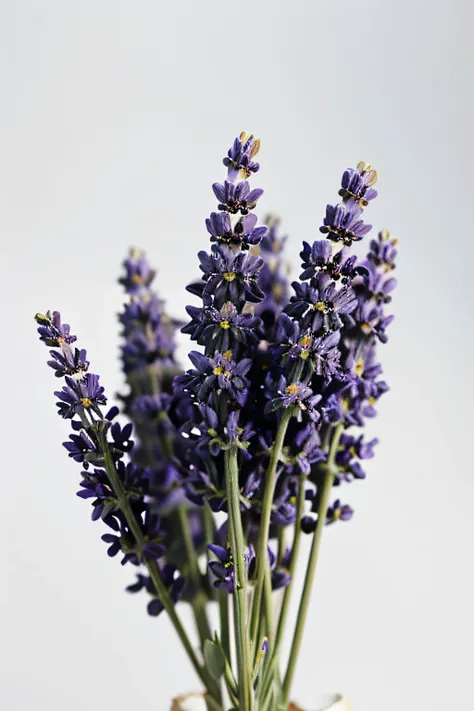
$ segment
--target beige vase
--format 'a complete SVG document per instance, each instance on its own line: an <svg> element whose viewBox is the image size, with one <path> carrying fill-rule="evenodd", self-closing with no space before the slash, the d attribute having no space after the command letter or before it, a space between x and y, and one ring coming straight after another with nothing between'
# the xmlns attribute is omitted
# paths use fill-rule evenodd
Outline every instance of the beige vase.
<svg viewBox="0 0 474 711"><path fill-rule="evenodd" d="M193 693L181 696L173 700L170 711L207 711L202 693ZM351 704L347 698L339 694L334 694L321 698L316 704L314 711L353 711ZM303 708L292 703L287 711L305 711Z"/></svg>

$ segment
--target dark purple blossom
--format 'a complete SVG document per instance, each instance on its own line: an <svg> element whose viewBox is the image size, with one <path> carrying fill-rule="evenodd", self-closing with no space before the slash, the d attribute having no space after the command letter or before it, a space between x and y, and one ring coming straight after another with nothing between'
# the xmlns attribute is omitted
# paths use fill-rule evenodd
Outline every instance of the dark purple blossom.
<svg viewBox="0 0 474 711"><path fill-rule="evenodd" d="M348 247L344 247L338 252L333 255L331 242L327 240L317 240L311 245L303 241L303 249L300 253L303 271L299 279L303 281L314 277L321 272L329 274L334 281L341 280L342 284L348 284L351 280L358 272L356 265L357 259L355 255L348 255Z"/></svg>
<svg viewBox="0 0 474 711"><path fill-rule="evenodd" d="M314 394L310 387L301 382L288 382L283 375L281 375L276 389L276 393L271 402L271 410L276 410L282 408L294 407L307 414L314 421L318 420L320 416L316 406L321 399L321 395Z"/></svg>
<svg viewBox="0 0 474 711"><path fill-rule="evenodd" d="M326 523L329 524L333 523L339 520L343 521L347 521L351 519L354 512L352 508L347 504L341 504L340 500L338 499L328 508L326 516Z"/></svg>
<svg viewBox="0 0 474 711"><path fill-rule="evenodd" d="M260 189L255 189L251 190L248 182L245 179L236 185L226 180L223 184L214 183L212 187L215 195L219 201L218 209L233 214L239 213L246 216L250 210L254 209L258 200L262 195L264 191Z"/></svg>
<svg viewBox="0 0 474 711"><path fill-rule="evenodd" d="M300 473L304 475L309 475L313 465L325 459L325 455L321 448L321 440L319 432L311 421L296 433L294 440L294 446L295 454L291 456L287 455L291 467L290 472L294 471L295 466Z"/></svg>
<svg viewBox="0 0 474 711"><path fill-rule="evenodd" d="M132 249L128 258L124 261L125 275L118 280L124 287L127 293L132 295L149 286L155 277L156 273L150 266L144 252L138 249Z"/></svg>
<svg viewBox="0 0 474 711"><path fill-rule="evenodd" d="M355 201L347 203L339 203L337 206L327 205L325 219L324 217L323 226L319 229L323 233L328 234L328 239L337 242L341 242L347 246L351 246L353 242L361 240L371 229L371 225L366 225L361 219L362 210Z"/></svg>
<svg viewBox="0 0 474 711"><path fill-rule="evenodd" d="M259 170L259 164L253 160L260 148L260 140L253 137L253 135L243 132L236 138L227 155L223 160L224 165L228 168L228 179L233 183L239 176L246 178Z"/></svg>
<svg viewBox="0 0 474 711"><path fill-rule="evenodd" d="M355 200L361 208L366 207L370 201L377 197L377 192L372 186L376 183L378 178L377 171L373 169L361 161L356 168L347 169L343 174L339 194L345 202L351 200Z"/></svg>
<svg viewBox="0 0 474 711"><path fill-rule="evenodd" d="M61 391L57 391L53 394L60 400L57 404L59 414L64 418L72 418L77 414L81 415L86 411L100 415L99 406L106 404L106 400L103 387L99 385L99 376L91 373L86 373L81 380L75 380L67 375L65 378L66 386L63 387Z"/></svg>
<svg viewBox="0 0 474 711"><path fill-rule="evenodd" d="M303 330L298 322L291 319L286 313L282 313L278 321L277 330L277 345L274 350L274 355L295 378L306 379L313 374L320 375L327 379L336 373L339 365L340 353L338 346L340 339L339 331L315 337L310 329Z"/></svg>
<svg viewBox="0 0 474 711"><path fill-rule="evenodd" d="M85 349L80 350L76 348L73 350L67 343L62 343L60 351L50 350L51 360L46 363L55 371L56 377L62 377L68 375L75 379L81 379L87 371L89 366L89 361L87 361L87 354Z"/></svg>
<svg viewBox="0 0 474 711"><path fill-rule="evenodd" d="M212 578L212 584L217 588L224 588L230 593L234 593L235 583L235 575L234 564L232 554L230 547L225 548L215 544L209 544L207 548L216 556L217 560L209 562L209 567Z"/></svg>
<svg viewBox="0 0 474 711"><path fill-rule="evenodd" d="M238 344L256 344L258 340L259 319L251 311L239 312L238 308L229 300L219 310L212 306L201 308L188 306L186 310L191 317L191 322L181 329L183 333L188 333L198 344L206 346L206 353L212 354L216 351L224 352L229 350L233 351Z"/></svg>
<svg viewBox="0 0 474 711"><path fill-rule="evenodd" d="M152 598L147 607L149 615L155 617L161 614L164 609L163 603L157 595L156 589L150 576L141 574L137 574L137 579L135 583L127 587L127 592L136 593L144 589ZM160 575L173 603L176 604L182 596L185 585L185 580L179 573L176 567L168 564L166 564L160 567Z"/></svg>
<svg viewBox="0 0 474 711"><path fill-rule="evenodd" d="M201 251L198 255L200 262L200 268L203 273L203 282L191 285L187 290L200 296L204 299L214 296L214 305L219 308L227 301L231 301L235 304L246 303L257 303L265 297L259 285L259 273L263 265L262 259L243 252L235 253L225 245L213 245L211 254Z"/></svg>
<svg viewBox="0 0 474 711"><path fill-rule="evenodd" d="M356 437L346 434L342 434L340 442L340 446L336 457L336 461L338 472L335 483L336 485L343 482L349 483L357 479L365 479L366 475L360 463L360 460L373 458L374 454L373 450L378 441L375 438L366 443L363 435Z"/></svg>
<svg viewBox="0 0 474 711"><path fill-rule="evenodd" d="M320 273L309 283L292 282L295 295L291 297L289 305L285 308L285 313L297 320L303 329L308 329L315 335L320 332L327 333L339 330L342 326L341 316L352 313L358 305L356 294L350 286L337 289L334 283L328 275Z"/></svg>
<svg viewBox="0 0 474 711"><path fill-rule="evenodd" d="M211 242L216 242L219 244L225 244L233 248L238 247L244 250L248 249L252 245L257 245L268 230L264 225L256 227L257 219L255 214L251 213L242 217L233 225L229 213L223 212L213 212L206 220L206 227L211 237Z"/></svg>
<svg viewBox="0 0 474 711"><path fill-rule="evenodd" d="M231 351L221 355L217 350L213 358L207 357L195 351L191 351L189 357L195 367L175 380L176 386L191 392L199 401L207 402L213 392L224 391L242 407L248 394L249 382L245 376L248 372L252 363L251 359L243 359L237 363L233 361Z"/></svg>
<svg viewBox="0 0 474 711"><path fill-rule="evenodd" d="M77 340L76 336L70 334L70 328L69 324L62 324L60 313L56 311L53 312L47 311L46 314L36 314L35 319L39 326L37 330L40 336L40 340L44 342L46 346L58 347L64 344L70 345Z"/></svg>
<svg viewBox="0 0 474 711"><path fill-rule="evenodd" d="M386 272L393 270L396 266L397 250L398 240L391 237L388 230L382 230L378 235L376 239L371 240L370 244L370 248L366 259L379 268Z"/></svg>

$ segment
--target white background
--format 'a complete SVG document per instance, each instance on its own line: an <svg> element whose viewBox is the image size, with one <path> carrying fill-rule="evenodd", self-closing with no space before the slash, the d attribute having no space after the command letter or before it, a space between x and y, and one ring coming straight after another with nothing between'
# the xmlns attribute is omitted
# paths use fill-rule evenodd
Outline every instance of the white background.
<svg viewBox="0 0 474 711"><path fill-rule="evenodd" d="M235 135L245 128L262 137L261 170L254 184L267 189L261 207L281 214L296 274L300 240L315 240L326 202L334 200L342 170L363 158L379 169L379 198L370 209L370 221L400 237L399 290L393 303L397 318L382 357L392 392L384 399L375 429L382 442L367 478L344 492L357 509L353 522L328 529L296 683L297 697L309 706L318 691L342 690L352 699L355 711L439 711L469 706L473 626L472 317L473 9L468 0L369 0L221 2L208 1L4 0L0 4L1 143L0 162L2 468L0 476L1 575L0 706L7 711L166 711L171 696L198 686L166 619L147 618L144 598L123 593L132 573L106 557L101 525L90 523L90 506L75 497L79 472L61 447L69 427L55 416L53 374L45 367L46 349L36 340L34 311L59 308L73 327L112 398L121 385L116 317L123 296L115 282L128 244L143 246L159 269L159 287L174 315L181 316L188 299L183 287L198 274L196 253L208 244L202 221L215 206L210 184L225 177L221 159Z"/></svg>

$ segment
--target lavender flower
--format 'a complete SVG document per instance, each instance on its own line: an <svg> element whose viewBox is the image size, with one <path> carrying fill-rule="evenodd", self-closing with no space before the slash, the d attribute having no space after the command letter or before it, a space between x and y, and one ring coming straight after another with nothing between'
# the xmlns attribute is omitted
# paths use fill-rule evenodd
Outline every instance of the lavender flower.
<svg viewBox="0 0 474 711"><path fill-rule="evenodd" d="M249 183L245 180L235 185L227 180L222 184L214 183L212 187L215 195L219 201L218 209L225 211L231 214L236 214L240 212L241 215L246 215L251 210L255 208L258 200L262 195L264 191L260 189L255 189L251 190Z"/></svg>
<svg viewBox="0 0 474 711"><path fill-rule="evenodd" d="M327 525L339 520L343 521L347 521L351 519L354 513L352 508L347 504L342 504L338 498L328 509L326 514L327 518Z"/></svg>
<svg viewBox="0 0 474 711"><path fill-rule="evenodd" d="M220 245L225 244L233 248L238 247L243 249L247 249L252 245L257 245L268 230L265 226L256 227L257 217L253 214L246 213L233 226L229 214L220 212L218 213L213 212L206 221L206 226L208 231L211 236L211 241L216 242Z"/></svg>
<svg viewBox="0 0 474 711"><path fill-rule="evenodd" d="M340 280L344 285L350 283L352 278L356 276L360 271L360 267L356 268L355 266L357 259L355 255L348 255L349 251L347 247L343 247L338 253L332 254L332 244L327 240L317 240L311 246L303 240L303 249L300 254L302 261L303 272L300 276L300 280L304 281L313 277L322 272L329 274L334 281Z"/></svg>
<svg viewBox="0 0 474 711"><path fill-rule="evenodd" d="M68 344L64 342L60 344L61 351L50 350L51 360L46 363L55 371L56 377L63 377L67 375L75 379L80 379L87 372L89 365L85 349L78 350L76 347L73 351Z"/></svg>
<svg viewBox="0 0 474 711"><path fill-rule="evenodd" d="M101 519L115 532L104 534L101 538L109 545L108 554L112 557L123 552L122 565L129 562L135 565L155 566L150 569L156 580L160 575L160 569L156 561L165 554L159 519L154 515L145 499L143 481L143 471L132 463L125 464L121 459L133 448L131 424L122 426L112 421L119 411L114 407L104 417L101 407L106 404L105 390L99 383L99 376L79 369L74 378L64 373L66 385L54 394L59 398L58 409L60 416L70 420L73 432L64 446L72 459L85 465L78 495L85 499L93 499L93 520ZM36 315L40 339L48 345L56 344L60 349L54 358L54 363L70 362L71 353L66 352L76 337L70 336L69 325L61 325L61 318L58 312ZM88 469L90 463L94 464L93 471ZM54 367L56 376L59 371Z"/></svg>
<svg viewBox="0 0 474 711"><path fill-rule="evenodd" d="M235 253L225 246L214 245L210 255L203 251L198 254L201 263L200 267L203 274L203 281L199 282L188 287L188 291L202 297L213 299L216 306L220 307L227 301L238 304L247 302L252 303L257 303L263 299L264 295L259 285L259 273L263 265L262 259L243 252Z"/></svg>
<svg viewBox="0 0 474 711"><path fill-rule="evenodd" d="M341 242L346 246L351 246L353 242L359 241L371 230L371 226L364 224L360 218L362 213L362 208L355 202L339 203L337 206L327 205L325 219L324 217L323 226L319 229L323 233L328 234L328 239L337 242Z"/></svg>
<svg viewBox="0 0 474 711"><path fill-rule="evenodd" d="M355 169L351 168L347 170L343 173L339 194L345 201L352 200L356 200L361 208L366 207L370 201L376 197L378 193L372 186L377 182L378 176L377 171L373 170L370 166L361 161Z"/></svg>
<svg viewBox="0 0 474 711"><path fill-rule="evenodd" d="M245 376L248 372L252 363L251 359L242 359L238 364L233 360L231 350L223 354L216 351L213 358L207 357L193 350L188 356L195 366L195 370L191 370L175 379L175 386L190 392L197 401L207 402L214 391L218 394L224 391L242 407L245 402L250 382Z"/></svg>
<svg viewBox="0 0 474 711"><path fill-rule="evenodd" d="M94 413L99 416L101 415L99 407L107 403L104 393L104 388L99 385L99 376L91 373L86 373L80 381L67 376L65 378L66 384L61 391L57 391L53 394L61 401L57 403L58 412L63 418L70 419L78 414L82 419L85 418L85 412Z"/></svg>
<svg viewBox="0 0 474 711"><path fill-rule="evenodd" d="M260 141L243 132L234 142L224 160L228 177L211 185L218 204L205 222L210 249L198 253L201 277L187 288L200 302L186 308L190 320L180 329L202 348L189 353L191 366L183 373L175 360L177 325L154 290L155 271L142 251L131 250L120 279L128 298L119 317L123 328L122 365L128 390L121 396L129 422L118 422L118 407L103 411L108 399L97 374L91 372L86 351L75 347L76 338L57 312L36 315L40 340L51 348L49 366L64 383L56 392L58 412L72 427L64 448L83 471L78 496L91 502L92 520L101 520L109 527L102 537L108 556L137 567L137 579L126 590L149 593L148 612L154 617L166 609L204 686L209 707L223 708L218 679L224 679L233 708L286 708L307 607L307 596L301 602L286 675L279 675L278 658L302 531L313 535L304 595L310 589L324 526L353 518L353 507L343 502L341 487L366 479L365 460L373 458L377 439L367 440L361 428L377 414L378 400L388 390L378 358L378 344L387 342L398 243L384 230L371 240L362 260L349 249L370 231L362 215L376 195L377 172L363 162L343 172L337 205L328 205L320 231L328 238L302 243L302 274L289 286L278 219L270 217L260 226L254 211L264 190L251 186ZM203 656L199 659L174 607L179 600L191 604ZM229 605L234 608L237 675L232 670L226 617ZM220 601L221 634L212 634L205 609L210 600ZM282 588L278 631L271 628L271 593ZM342 497L332 498L335 486Z"/></svg>
<svg viewBox="0 0 474 711"><path fill-rule="evenodd" d="M243 132L235 140L228 152L227 157L223 159L223 163L228 169L228 178L233 184L239 175L244 178L248 178L253 173L259 171L259 164L252 160L260 150L260 140L253 137L253 135Z"/></svg>
<svg viewBox="0 0 474 711"><path fill-rule="evenodd" d="M337 290L335 284L327 274L320 273L313 278L311 284L294 282L293 286L295 293L285 311L289 315L295 317L303 329L310 329L313 334L320 332L327 333L339 330L342 326L341 316L352 313L357 305L357 298L352 288L347 286Z"/></svg>

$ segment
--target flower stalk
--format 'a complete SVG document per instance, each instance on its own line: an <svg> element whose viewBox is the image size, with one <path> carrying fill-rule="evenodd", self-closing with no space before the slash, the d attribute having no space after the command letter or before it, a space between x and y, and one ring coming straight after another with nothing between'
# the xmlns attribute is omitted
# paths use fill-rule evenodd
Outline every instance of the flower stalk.
<svg viewBox="0 0 474 711"><path fill-rule="evenodd" d="M261 607L262 595L264 587L271 588L269 561L267 553L272 505L275 491L278 464L281 456L284 442L289 423L293 413L293 408L284 409L274 444L271 451L269 463L265 478L265 490L262 508L259 536L259 544L257 558L257 580L252 607L251 638L254 652L258 643L258 627L262 612ZM268 629L267 630L270 642L270 649L272 648L273 636L270 600L267 598L266 612Z"/></svg>
<svg viewBox="0 0 474 711"><path fill-rule="evenodd" d="M231 545L235 562L235 583L234 600L237 621L236 640L239 661L239 700L242 711L253 711L254 707L252 683L252 676L250 652L250 641L248 625L248 616L247 605L248 599L244 552L244 541L242 523L240 511L240 495L237 453L236 448L232 448L226 454L226 477L228 484L227 498L229 503L230 533Z"/></svg>
<svg viewBox="0 0 474 711"><path fill-rule="evenodd" d="M343 427L343 422L335 426L332 436L328 459L326 464L322 466L324 475L321 493L319 498L316 527L313 536L309 559L300 603L298 611L297 620L289 657L288 665L283 685L283 711L288 707L290 692L306 624L310 600L316 572L329 503L329 499L334 480L337 475L336 456Z"/></svg>

